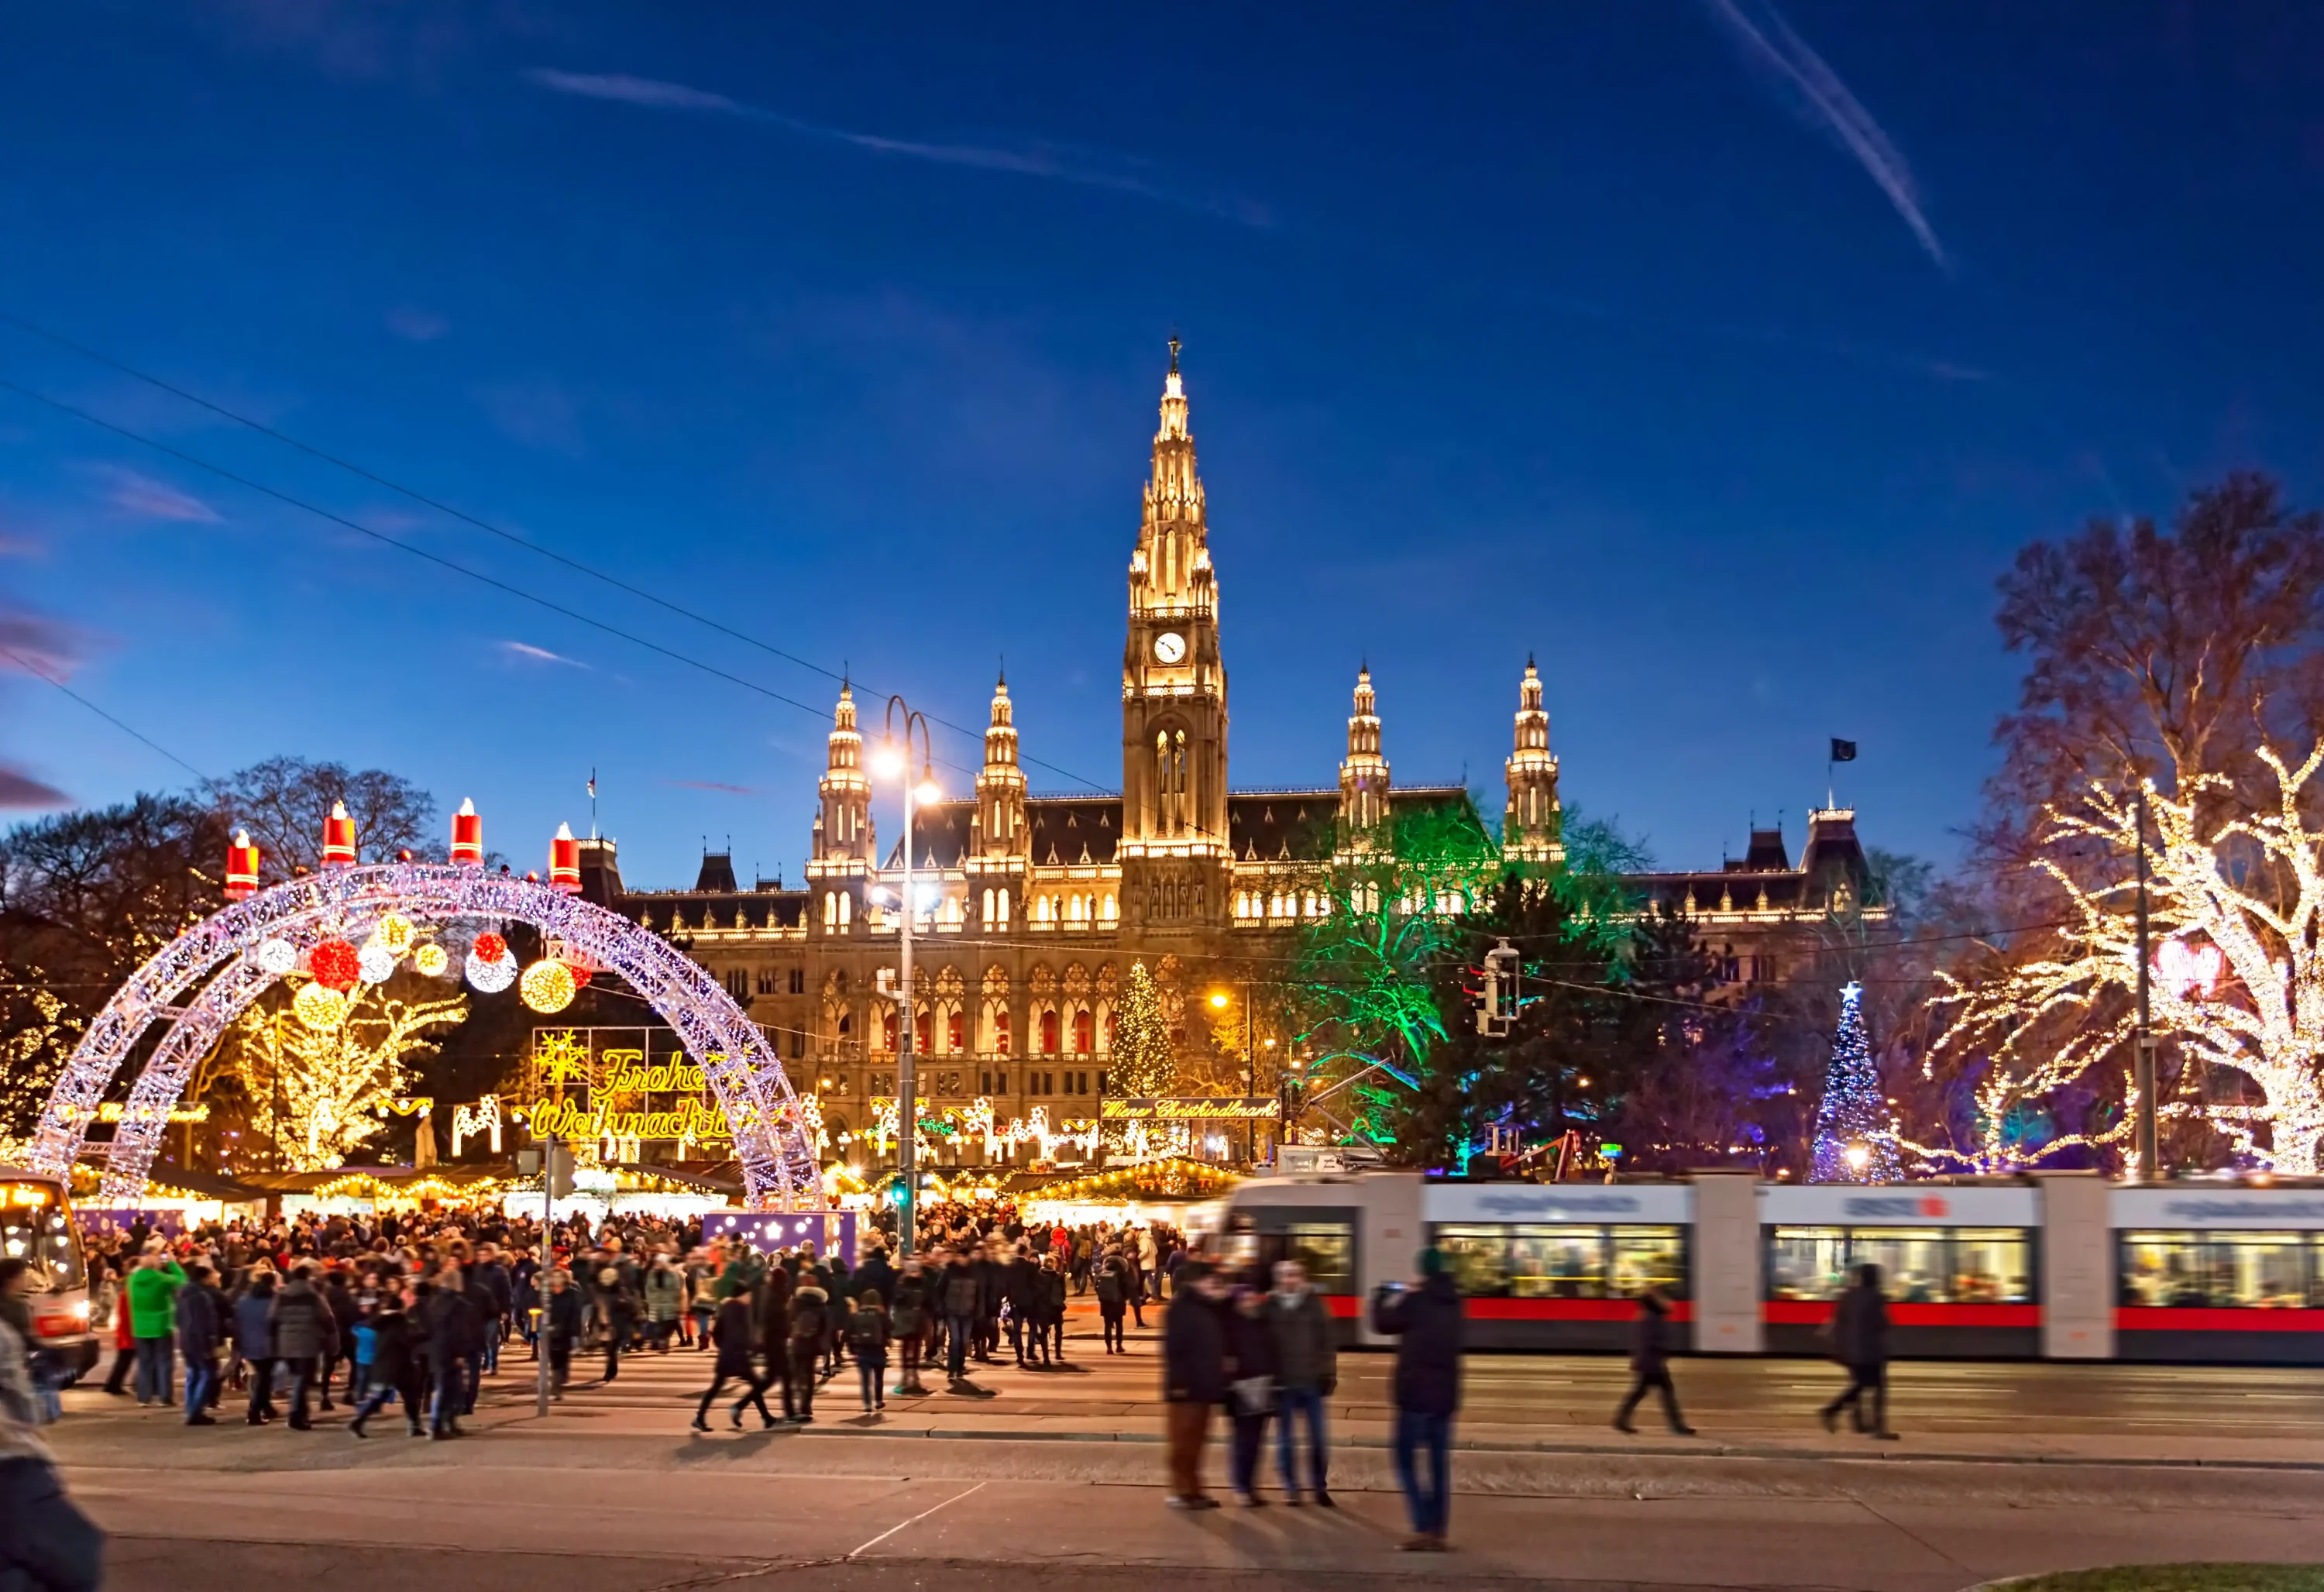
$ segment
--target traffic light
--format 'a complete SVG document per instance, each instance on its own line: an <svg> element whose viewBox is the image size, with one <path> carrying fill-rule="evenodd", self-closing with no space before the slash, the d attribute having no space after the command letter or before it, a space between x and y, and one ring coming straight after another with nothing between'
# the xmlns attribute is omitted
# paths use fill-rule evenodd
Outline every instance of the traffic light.
<svg viewBox="0 0 2324 1592"><path fill-rule="evenodd" d="M1508 1035L1521 1006L1519 989L1521 957L1504 937L1484 954L1481 966L1471 971L1475 981L1467 989L1476 1006L1476 1032L1491 1037Z"/></svg>

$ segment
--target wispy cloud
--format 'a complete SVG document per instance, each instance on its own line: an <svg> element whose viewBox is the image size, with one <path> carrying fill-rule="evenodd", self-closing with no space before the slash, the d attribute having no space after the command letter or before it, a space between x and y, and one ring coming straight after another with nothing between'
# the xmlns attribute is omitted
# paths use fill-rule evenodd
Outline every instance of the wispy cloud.
<svg viewBox="0 0 2324 1592"><path fill-rule="evenodd" d="M593 666L582 661L529 643L510 640L500 644L503 650L512 658L591 671Z"/></svg>
<svg viewBox="0 0 2324 1592"><path fill-rule="evenodd" d="M38 810L69 806L72 801L65 793L33 778L14 766L0 763L0 810Z"/></svg>
<svg viewBox="0 0 2324 1592"><path fill-rule="evenodd" d="M116 511L137 517L194 523L221 523L223 516L205 502L172 485L123 466L101 466L97 473L107 483L104 499Z"/></svg>
<svg viewBox="0 0 2324 1592"><path fill-rule="evenodd" d="M478 390L476 396L494 426L512 440L526 446L578 457L584 451L580 402L574 393L555 381L543 379L499 383Z"/></svg>
<svg viewBox="0 0 2324 1592"><path fill-rule="evenodd" d="M42 543L32 538L0 531L0 558L31 558L42 556L47 550Z"/></svg>
<svg viewBox="0 0 2324 1592"><path fill-rule="evenodd" d="M1260 228L1273 225L1268 210L1255 201L1192 190L1152 162L1118 152L1039 143L1011 147L907 140L818 124L689 86L621 74L585 74L535 68L524 75L534 83L553 92L656 109L726 116L779 128L799 136L880 154L1035 178L1134 195Z"/></svg>
<svg viewBox="0 0 2324 1592"><path fill-rule="evenodd" d="M1950 273L1952 264L1923 211L1923 201L1907 163L1874 119L1825 61L1800 38L1769 0L1703 0L1712 15L1729 32L1749 63L1783 90L1796 114L1833 138L1878 186L1932 260Z"/></svg>
<svg viewBox="0 0 2324 1592"><path fill-rule="evenodd" d="M744 796L754 796L760 794L757 788L723 782L685 779L663 779L658 782L667 787Z"/></svg>
<svg viewBox="0 0 2324 1592"><path fill-rule="evenodd" d="M30 671L60 680L70 676L90 652L90 637L72 626L30 610L0 606L0 646L14 657L0 655L0 673L20 673L29 665Z"/></svg>
<svg viewBox="0 0 2324 1592"><path fill-rule="evenodd" d="M413 343L428 343L439 339L448 332L450 326L447 317L405 304L391 309L384 317L385 327L395 336Z"/></svg>

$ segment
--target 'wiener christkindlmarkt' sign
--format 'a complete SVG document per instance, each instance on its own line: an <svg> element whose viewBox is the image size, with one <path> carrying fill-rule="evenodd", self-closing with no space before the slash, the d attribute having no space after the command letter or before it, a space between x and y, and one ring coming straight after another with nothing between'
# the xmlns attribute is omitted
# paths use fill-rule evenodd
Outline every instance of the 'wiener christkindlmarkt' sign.
<svg viewBox="0 0 2324 1592"><path fill-rule="evenodd" d="M1106 1098L1101 1101L1101 1117L1104 1121L1171 1121L1276 1119L1281 1111L1277 1101L1269 1097L1183 1097L1153 1099Z"/></svg>

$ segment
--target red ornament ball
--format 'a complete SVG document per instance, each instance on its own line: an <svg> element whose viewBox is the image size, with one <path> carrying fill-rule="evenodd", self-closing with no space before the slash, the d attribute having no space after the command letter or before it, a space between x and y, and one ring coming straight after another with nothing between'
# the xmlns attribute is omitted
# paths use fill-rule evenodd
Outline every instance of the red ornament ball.
<svg viewBox="0 0 2324 1592"><path fill-rule="evenodd" d="M343 992L352 989L360 977L360 958L356 948L345 941L332 940L317 944L309 955L309 969L316 981L327 988Z"/></svg>
<svg viewBox="0 0 2324 1592"><path fill-rule="evenodd" d="M587 964L576 961L567 960L566 964L576 989L586 986L591 977L592 970Z"/></svg>
<svg viewBox="0 0 2324 1592"><path fill-rule="evenodd" d="M481 962L496 963L506 958L509 953L506 940L497 933L487 931L477 934L473 944L473 952Z"/></svg>

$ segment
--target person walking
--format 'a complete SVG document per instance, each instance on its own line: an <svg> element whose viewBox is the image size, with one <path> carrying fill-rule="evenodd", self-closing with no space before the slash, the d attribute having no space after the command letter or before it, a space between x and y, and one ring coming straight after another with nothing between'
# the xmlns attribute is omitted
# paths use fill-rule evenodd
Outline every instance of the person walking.
<svg viewBox="0 0 2324 1592"><path fill-rule="evenodd" d="M198 1261L189 1270L189 1284L177 1295L174 1309L179 1350L184 1360L186 1376L185 1424L195 1427L217 1424L207 1410L217 1384L220 1357L225 1333L221 1297L212 1284L213 1270Z"/></svg>
<svg viewBox="0 0 2324 1592"><path fill-rule="evenodd" d="M1201 1472L1211 1409L1228 1398L1227 1348L1222 1306L1226 1290L1208 1265L1196 1261L1187 1270L1185 1284L1173 1297L1164 1319L1163 1357L1169 1486L1167 1506L1186 1511L1216 1508L1219 1502L1204 1492Z"/></svg>
<svg viewBox="0 0 2324 1592"><path fill-rule="evenodd" d="M1067 1298L1067 1283L1064 1262L1053 1246L1034 1278L1033 1323L1035 1327L1035 1341L1044 1366L1063 1365L1065 1356L1065 1323Z"/></svg>
<svg viewBox="0 0 2324 1592"><path fill-rule="evenodd" d="M956 1251L948 1257L941 1275L942 1302L948 1339L947 1352L948 1381L956 1386L964 1381L970 1342L974 1333L978 1296L978 1278L969 1261Z"/></svg>
<svg viewBox="0 0 2324 1592"><path fill-rule="evenodd" d="M1853 1430L1881 1440L1897 1440L1897 1434L1889 1428L1886 1408L1886 1370L1888 1358L1888 1318L1881 1291L1881 1270L1876 1263L1864 1263L1857 1268L1855 1283L1839 1299L1830 1327L1833 1353L1851 1378L1846 1389L1819 1413L1827 1431L1836 1431L1838 1413L1844 1408L1850 1410ZM1868 1424L1865 1406L1868 1397L1871 1407Z"/></svg>
<svg viewBox="0 0 2324 1592"><path fill-rule="evenodd" d="M867 1288L859 1292L846 1326L846 1341L859 1371L863 1407L867 1413L884 1409L883 1380L891 1333L890 1323L878 1291Z"/></svg>
<svg viewBox="0 0 2324 1592"><path fill-rule="evenodd" d="M1650 1389L1658 1389L1671 1432L1683 1436L1694 1436L1694 1430L1683 1421L1667 1364L1667 1306L1658 1289L1649 1284L1637 1297L1637 1312L1633 1323L1630 1364L1635 1378L1611 1424L1625 1434L1635 1433L1631 1416Z"/></svg>
<svg viewBox="0 0 2324 1592"><path fill-rule="evenodd" d="M920 1362L932 1320L929 1305L929 1285L918 1254L906 1256L896 1280L890 1326L899 1352L900 1367L899 1384L895 1390L900 1396L925 1393L919 1379Z"/></svg>
<svg viewBox="0 0 2324 1592"><path fill-rule="evenodd" d="M422 1347L400 1293L392 1288L383 1293L366 1324L372 1335L371 1371L347 1428L358 1440L365 1437L365 1424L392 1397L401 1400L410 1437L422 1435L420 1414L426 1394L420 1358Z"/></svg>
<svg viewBox="0 0 2324 1592"><path fill-rule="evenodd" d="M1102 1342L1106 1355L1126 1354L1123 1316L1133 1299L1134 1279L1120 1253L1111 1248L1098 1263L1093 1284L1101 1314Z"/></svg>
<svg viewBox="0 0 2324 1592"><path fill-rule="evenodd" d="M127 1278L124 1289L131 1314L136 1357L136 1394L138 1404L172 1404L172 1365L175 1334L174 1303L179 1292L187 1283L186 1274L176 1261L158 1247L143 1256Z"/></svg>
<svg viewBox="0 0 2324 1592"><path fill-rule="evenodd" d="M474 1310L454 1269L448 1267L440 1284L421 1285L428 1290L420 1311L426 1335L426 1355L431 1385L429 1430L430 1440L444 1440L466 1436L457 1421L465 1391L466 1357L476 1332Z"/></svg>
<svg viewBox="0 0 2324 1592"><path fill-rule="evenodd" d="M752 1358L754 1333L750 1299L739 1293L728 1297L717 1309L711 1329L716 1352L712 1382L701 1399L691 1430L709 1433L708 1413L730 1380L739 1379L744 1385L743 1394L733 1403L731 1424L739 1431L744 1408L756 1402L765 1428L779 1424L766 1409L763 1398L764 1385L755 1375Z"/></svg>
<svg viewBox="0 0 2324 1592"><path fill-rule="evenodd" d="M609 1264L599 1266L595 1275L597 1303L604 1329L604 1367L602 1382L608 1385L618 1377L621 1354L635 1330L639 1305L621 1265Z"/></svg>
<svg viewBox="0 0 2324 1592"><path fill-rule="evenodd" d="M1452 1422L1459 1404L1463 1315L1461 1299L1442 1252L1432 1247L1419 1252L1417 1284L1386 1284L1373 1296L1372 1330L1398 1339L1393 1383L1395 1468L1406 1498L1414 1534L1399 1545L1406 1551L1444 1551L1449 1521L1449 1451ZM1421 1481L1418 1461L1425 1455L1428 1462L1428 1481Z"/></svg>
<svg viewBox="0 0 2324 1592"><path fill-rule="evenodd" d="M30 1364L31 1341L4 1317L0 1317L0 1587L29 1592L97 1592L102 1583L104 1533L64 1495L50 1451L36 1432L46 1412ZM0 1258L0 1290L13 1287L26 1264L21 1257Z"/></svg>
<svg viewBox="0 0 2324 1592"><path fill-rule="evenodd" d="M573 1286L569 1273L560 1266L546 1274L548 1291L544 1296L539 1334L547 1344L553 1395L560 1399L570 1379L572 1357L583 1330L582 1299Z"/></svg>
<svg viewBox="0 0 2324 1592"><path fill-rule="evenodd" d="M796 1403L796 1421L801 1425L813 1423L813 1398L818 1378L819 1363L834 1325L829 1294L818 1284L814 1273L803 1269L790 1298L788 1361Z"/></svg>
<svg viewBox="0 0 2324 1592"><path fill-rule="evenodd" d="M1336 1391L1336 1352L1330 1313L1308 1283L1303 1264L1287 1259L1275 1265L1275 1288L1266 1298L1266 1319L1274 1337L1277 1386L1277 1459L1286 1504L1296 1505L1302 1502L1297 1477L1296 1425L1304 1420L1308 1434L1309 1469L1314 1500L1319 1506L1333 1506L1328 1491L1324 1403Z"/></svg>
<svg viewBox="0 0 2324 1592"><path fill-rule="evenodd" d="M659 1254L646 1275L643 1293L649 1340L658 1352L668 1354L683 1313L687 1281L669 1254Z"/></svg>
<svg viewBox="0 0 2324 1592"><path fill-rule="evenodd" d="M1231 1423L1230 1486L1238 1501L1245 1506L1259 1506L1265 1502L1258 1495L1256 1478L1269 1420L1275 1410L1278 1357L1273 1331L1265 1314L1265 1296L1248 1287L1238 1287L1232 1296L1231 1308L1225 1319L1231 1370L1229 1408Z"/></svg>
<svg viewBox="0 0 2324 1592"><path fill-rule="evenodd" d="M272 1394L272 1375L276 1362L272 1310L277 1278L272 1268L261 1266L251 1273L245 1291L234 1305L234 1333L236 1351L248 1369L249 1396L245 1417L246 1423L254 1426L267 1423L276 1417Z"/></svg>
<svg viewBox="0 0 2324 1592"><path fill-rule="evenodd" d="M291 1408L287 1426L295 1431L311 1431L310 1399L317 1367L327 1358L335 1344L336 1326L327 1304L313 1283L314 1265L304 1261L294 1267L289 1281L274 1293L270 1311L275 1357L288 1367L292 1380Z"/></svg>
<svg viewBox="0 0 2324 1592"><path fill-rule="evenodd" d="M762 1413L766 1411L762 1394L779 1382L785 1421L795 1421L797 1406L791 1358L790 1307L794 1286L789 1271L779 1265L769 1266L748 1298L752 1305L764 1370L753 1384Z"/></svg>

